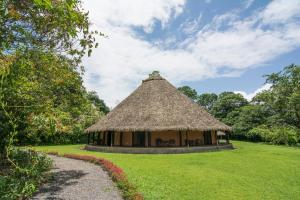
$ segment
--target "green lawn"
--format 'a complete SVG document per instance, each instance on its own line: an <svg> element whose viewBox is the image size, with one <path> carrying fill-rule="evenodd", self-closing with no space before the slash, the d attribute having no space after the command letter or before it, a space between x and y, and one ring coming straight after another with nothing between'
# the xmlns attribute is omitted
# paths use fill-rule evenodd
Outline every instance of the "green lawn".
<svg viewBox="0 0 300 200"><path fill-rule="evenodd" d="M92 155L108 159L124 169L130 182L137 186L138 190L143 194L146 199L252 199L300 199L300 148L281 146L276 146L235 141L233 144L238 149L215 152L166 155L143 155L91 152L80 150L81 145L42 146L36 147L36 149L46 151L57 151L60 153L70 153Z"/></svg>

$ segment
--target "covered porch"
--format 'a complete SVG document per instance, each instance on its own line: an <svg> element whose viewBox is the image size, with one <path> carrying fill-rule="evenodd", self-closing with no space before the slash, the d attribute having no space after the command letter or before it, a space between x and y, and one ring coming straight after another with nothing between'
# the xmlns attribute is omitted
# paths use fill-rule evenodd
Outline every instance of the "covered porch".
<svg viewBox="0 0 300 200"><path fill-rule="evenodd" d="M111 147L129 147L152 148L156 148L161 147L167 148L174 147L199 147L217 145L215 146L229 144L229 133L221 131L209 130L211 131L152 131L154 132L146 131L137 131L133 132L125 131L109 131L88 133L87 144L92 145Z"/></svg>

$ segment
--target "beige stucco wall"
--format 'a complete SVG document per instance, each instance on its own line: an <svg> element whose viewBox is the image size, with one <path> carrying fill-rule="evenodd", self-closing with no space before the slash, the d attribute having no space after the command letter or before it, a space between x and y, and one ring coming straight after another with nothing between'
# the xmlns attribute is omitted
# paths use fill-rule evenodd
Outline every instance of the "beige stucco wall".
<svg viewBox="0 0 300 200"><path fill-rule="evenodd" d="M180 144L180 139L179 141L180 136L179 135L179 131L162 131L158 132L151 132L151 146L156 146L156 140L159 139L164 140L162 141L175 140L175 146L179 146Z"/></svg>
<svg viewBox="0 0 300 200"><path fill-rule="evenodd" d="M120 144L120 132L114 132L114 144L115 146L119 146Z"/></svg>
<svg viewBox="0 0 300 200"><path fill-rule="evenodd" d="M203 132L199 131L189 131L187 132L188 136L189 141L190 140L195 140L193 141L200 140L200 145L203 145L204 143L204 141ZM184 142L186 138L185 136L184 140Z"/></svg>
<svg viewBox="0 0 300 200"><path fill-rule="evenodd" d="M103 146L104 142L104 134L106 133L102 132L100 134L100 139L102 143L101 143Z"/></svg>
<svg viewBox="0 0 300 200"><path fill-rule="evenodd" d="M121 146L132 146L132 133L130 132L123 132L123 139L122 137L123 145Z"/></svg>
<svg viewBox="0 0 300 200"><path fill-rule="evenodd" d="M212 131L211 136L212 134L212 144L217 144L217 136L216 131Z"/></svg>

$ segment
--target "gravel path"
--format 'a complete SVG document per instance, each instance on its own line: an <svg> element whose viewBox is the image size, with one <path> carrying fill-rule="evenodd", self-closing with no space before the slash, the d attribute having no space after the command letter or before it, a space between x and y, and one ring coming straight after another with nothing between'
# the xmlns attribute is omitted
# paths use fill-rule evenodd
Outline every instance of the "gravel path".
<svg viewBox="0 0 300 200"><path fill-rule="evenodd" d="M94 164L83 161L61 157L50 156L54 161L54 167L51 171L53 174L53 178L50 179L49 182L42 186L38 192L31 198L34 200L40 199L55 200L85 200L89 199L94 200L121 200L122 198L120 193L117 188L108 175L101 167Z"/></svg>

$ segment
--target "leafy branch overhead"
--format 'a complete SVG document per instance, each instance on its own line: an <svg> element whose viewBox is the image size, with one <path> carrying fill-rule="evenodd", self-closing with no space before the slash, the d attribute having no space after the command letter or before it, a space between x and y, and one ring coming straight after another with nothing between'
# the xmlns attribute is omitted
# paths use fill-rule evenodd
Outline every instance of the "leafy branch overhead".
<svg viewBox="0 0 300 200"><path fill-rule="evenodd" d="M83 11L80 0L59 0L55 1L51 0L25 0L21 1L17 0L5 0L0 2L0 56L3 55L12 54L20 49L29 50L37 49L44 51L54 52L58 55L62 55L67 56L73 60L72 64L77 65L80 63L81 59L86 53L90 55L93 48L97 48L98 44L96 41L96 35L104 35L96 30L94 31L90 30L90 24L88 16L88 12Z"/></svg>

